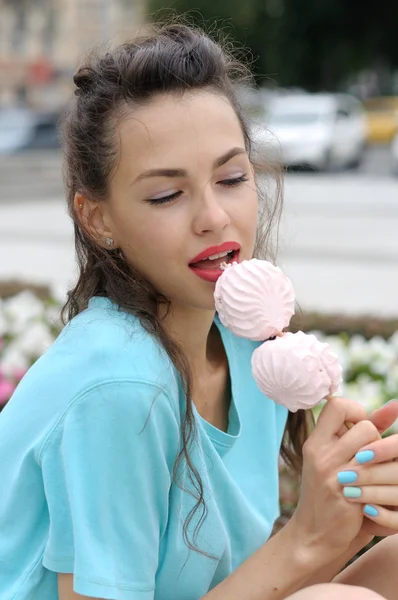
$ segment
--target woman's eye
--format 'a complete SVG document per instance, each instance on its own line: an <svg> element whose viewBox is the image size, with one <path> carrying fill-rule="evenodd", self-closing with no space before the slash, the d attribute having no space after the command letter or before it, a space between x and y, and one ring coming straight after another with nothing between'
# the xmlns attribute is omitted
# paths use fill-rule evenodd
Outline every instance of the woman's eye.
<svg viewBox="0 0 398 600"><path fill-rule="evenodd" d="M167 203L172 201L180 196L184 192L178 191L174 193L167 196L163 196L158 198L147 199L148 203L152 205L159 205ZM238 177L227 179L217 182L217 183L226 187L233 187L248 181L247 174L244 174Z"/></svg>
<svg viewBox="0 0 398 600"><path fill-rule="evenodd" d="M149 199L148 198L148 202L152 205L158 205L166 203L171 201L175 199L181 195L182 194L181 190L176 192L170 195L157 198Z"/></svg>
<svg viewBox="0 0 398 600"><path fill-rule="evenodd" d="M225 186L230 187L236 186L244 182L248 182L247 174L244 174L240 176L235 178L234 178L223 180L219 182L218 183Z"/></svg>

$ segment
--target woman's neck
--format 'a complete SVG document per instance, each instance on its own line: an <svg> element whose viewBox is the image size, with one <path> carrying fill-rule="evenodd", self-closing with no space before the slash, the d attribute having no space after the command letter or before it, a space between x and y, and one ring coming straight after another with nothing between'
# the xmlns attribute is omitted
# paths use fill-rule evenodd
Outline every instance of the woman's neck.
<svg viewBox="0 0 398 600"><path fill-rule="evenodd" d="M179 343L189 362L194 379L202 377L218 368L220 363L224 362L225 352L218 330L214 325L214 321L215 311L181 307L171 307L169 312L163 319L163 324L167 333Z"/></svg>

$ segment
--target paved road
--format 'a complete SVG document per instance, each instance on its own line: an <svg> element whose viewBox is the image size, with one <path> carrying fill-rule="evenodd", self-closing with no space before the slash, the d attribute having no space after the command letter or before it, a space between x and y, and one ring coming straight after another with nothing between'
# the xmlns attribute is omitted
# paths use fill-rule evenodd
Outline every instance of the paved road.
<svg viewBox="0 0 398 600"><path fill-rule="evenodd" d="M367 156L361 171L330 174L303 173L287 174L285 182L285 208L280 230L278 263L291 278L295 286L298 300L303 309L356 314L361 313L398 316L398 180L389 174L388 155L386 149L374 148ZM0 279L16 277L56 285L63 293L75 277L71 223L66 215L60 172L60 158L58 154L49 153L44 156L25 159L0 160Z"/></svg>
<svg viewBox="0 0 398 600"><path fill-rule="evenodd" d="M57 151L51 151L32 152L6 157L0 155L0 204L19 202L29 202L46 199L51 200L64 195L61 171L62 167L62 155ZM383 146L369 147L365 155L365 159L358 171L333 174L333 177L351 178L353 174L362 178L370 176L386 178L390 180L392 177L391 173L389 152L387 147ZM306 179L309 175L314 181L325 176L323 174L311 173L295 173L293 177Z"/></svg>
<svg viewBox="0 0 398 600"><path fill-rule="evenodd" d="M357 176L307 178L286 178L285 209L280 232L279 264L292 279L296 289L297 296L303 308L328 312L367 313L378 315L398 315L398 181L370 176L361 178Z"/></svg>

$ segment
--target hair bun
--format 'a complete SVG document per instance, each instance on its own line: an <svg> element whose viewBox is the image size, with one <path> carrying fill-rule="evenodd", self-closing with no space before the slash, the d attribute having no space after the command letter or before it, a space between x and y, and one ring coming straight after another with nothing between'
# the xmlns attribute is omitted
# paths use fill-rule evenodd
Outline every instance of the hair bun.
<svg viewBox="0 0 398 600"><path fill-rule="evenodd" d="M73 78L74 83L78 89L74 91L76 95L80 95L82 93L86 93L90 91L94 87L95 83L95 72L91 67L83 66L77 71Z"/></svg>

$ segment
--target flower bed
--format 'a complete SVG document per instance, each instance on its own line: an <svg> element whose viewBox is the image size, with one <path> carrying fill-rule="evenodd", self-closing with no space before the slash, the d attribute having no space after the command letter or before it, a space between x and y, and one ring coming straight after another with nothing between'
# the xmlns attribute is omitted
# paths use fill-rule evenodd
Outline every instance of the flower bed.
<svg viewBox="0 0 398 600"><path fill-rule="evenodd" d="M297 322L302 330L313 333L322 341L327 342L338 356L342 365L344 382L339 390L339 394L355 399L362 403L369 412L379 407L392 398L398 398L398 322L392 320L386 321L378 319L350 319L346 317L331 317L320 315L301 315ZM45 288L26 287L20 284L0 284L0 410L8 401L17 385L27 370L53 342L61 330L60 312L61 302ZM280 493L281 501L281 516L276 525L275 531L283 526L294 512L299 492L299 483L281 463ZM398 423L388 433L398 431ZM319 414L322 404L315 411L315 416ZM339 330L338 325L345 328Z"/></svg>
<svg viewBox="0 0 398 600"><path fill-rule="evenodd" d="M61 329L60 314L61 302L44 288L23 289L14 284L0 286L0 402L3 406L8 400L15 386L30 366L46 349L54 341ZM322 341L327 342L338 356L343 367L344 382L339 390L340 394L360 401L370 412L392 398L398 397L398 329L392 333L383 321L379 321L381 333L368 339L362 334L358 333L360 320L352 320L350 325L346 317L346 330L333 334L305 327L328 323L322 315L317 318L306 316L301 319L302 330L314 333ZM328 317L329 323L335 325L337 319ZM369 326L369 319L364 319L364 326ZM388 338L383 337L386 331L390 333ZM352 327L352 322L356 322L356 327ZM353 332L348 335L347 330Z"/></svg>
<svg viewBox="0 0 398 600"><path fill-rule="evenodd" d="M60 302L48 294L44 294L43 290L35 291L27 289L5 298L0 298L0 410L10 398L15 388L28 369L45 351L53 342L61 330L60 313Z"/></svg>

